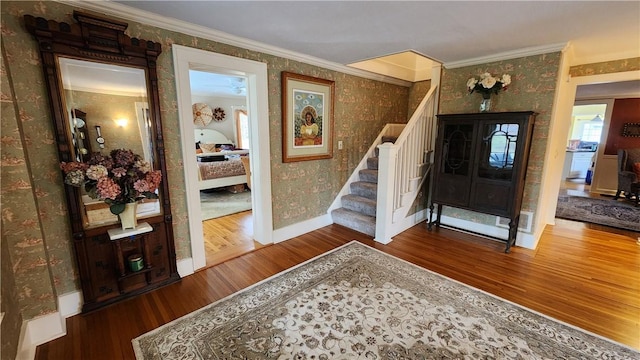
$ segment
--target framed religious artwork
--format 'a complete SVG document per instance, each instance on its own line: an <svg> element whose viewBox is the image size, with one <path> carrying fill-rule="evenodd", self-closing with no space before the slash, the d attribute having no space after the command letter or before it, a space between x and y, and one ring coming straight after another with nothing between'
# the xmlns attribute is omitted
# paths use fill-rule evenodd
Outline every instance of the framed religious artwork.
<svg viewBox="0 0 640 360"><path fill-rule="evenodd" d="M283 162L293 162L333 158L333 127L335 87L334 81L327 80L304 75L286 72L282 72L282 104Z"/></svg>

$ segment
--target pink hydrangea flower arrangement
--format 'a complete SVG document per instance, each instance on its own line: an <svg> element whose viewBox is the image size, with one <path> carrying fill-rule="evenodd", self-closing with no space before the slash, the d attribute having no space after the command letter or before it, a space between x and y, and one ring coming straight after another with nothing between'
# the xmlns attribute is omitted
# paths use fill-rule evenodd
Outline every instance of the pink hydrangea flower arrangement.
<svg viewBox="0 0 640 360"><path fill-rule="evenodd" d="M117 216L124 210L126 203L133 203L145 198L152 199L158 199L156 192L161 181L162 176L160 170L151 170L151 165L140 156L127 149L112 150L109 157L95 152L87 162L63 162L59 165L65 174L64 183L77 187L83 187L90 197L104 201L110 205L110 211Z"/></svg>

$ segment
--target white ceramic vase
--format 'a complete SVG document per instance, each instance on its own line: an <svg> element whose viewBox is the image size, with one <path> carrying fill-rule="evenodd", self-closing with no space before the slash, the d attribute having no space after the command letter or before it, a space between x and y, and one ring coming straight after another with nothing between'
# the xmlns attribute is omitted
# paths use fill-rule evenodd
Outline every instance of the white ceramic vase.
<svg viewBox="0 0 640 360"><path fill-rule="evenodd" d="M123 212L119 214L120 222L123 230L135 229L137 225L137 203L135 202L133 203L129 203L125 204L125 208Z"/></svg>

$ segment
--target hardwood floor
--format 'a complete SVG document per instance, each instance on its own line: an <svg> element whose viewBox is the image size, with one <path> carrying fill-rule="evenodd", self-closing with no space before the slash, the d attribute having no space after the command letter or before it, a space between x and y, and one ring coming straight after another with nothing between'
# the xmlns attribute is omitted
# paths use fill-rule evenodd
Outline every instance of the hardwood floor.
<svg viewBox="0 0 640 360"><path fill-rule="evenodd" d="M206 267L214 266L226 261L260 248L265 246L251 239L253 235L252 218L252 211L247 211L239 214L234 214L218 218L203 221L203 227L205 250Z"/></svg>
<svg viewBox="0 0 640 360"><path fill-rule="evenodd" d="M510 254L503 254L505 244L442 228L429 233L423 225L418 225L399 235L388 245L377 244L370 237L337 225L331 225L287 241L262 248L191 275L174 284L92 313L67 318L67 335L38 347L35 359L134 359L131 339L304 261L351 241L355 240L400 258L552 317L640 350L640 244L633 237L607 233L584 227L550 226L546 228L536 251L515 247Z"/></svg>

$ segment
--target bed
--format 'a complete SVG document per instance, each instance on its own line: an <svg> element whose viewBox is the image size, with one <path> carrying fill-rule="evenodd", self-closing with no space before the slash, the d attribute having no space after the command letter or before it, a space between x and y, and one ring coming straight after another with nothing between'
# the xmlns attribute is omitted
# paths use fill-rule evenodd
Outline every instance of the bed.
<svg viewBox="0 0 640 360"><path fill-rule="evenodd" d="M249 150L235 148L232 141L228 139L221 132L211 129L195 129L195 136L197 153L196 156L198 168L199 184L199 189L202 190L224 187L247 183L247 174L241 158L249 156Z"/></svg>

